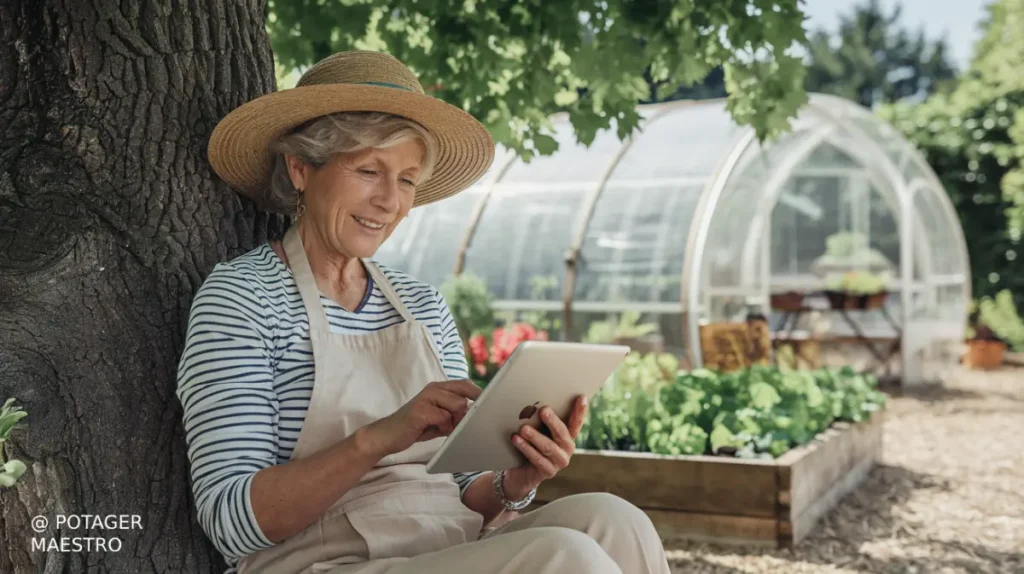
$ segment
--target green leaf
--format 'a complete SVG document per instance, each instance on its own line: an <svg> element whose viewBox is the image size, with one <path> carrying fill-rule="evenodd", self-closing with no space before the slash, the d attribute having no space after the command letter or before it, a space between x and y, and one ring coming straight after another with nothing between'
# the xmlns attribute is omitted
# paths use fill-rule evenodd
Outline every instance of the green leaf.
<svg viewBox="0 0 1024 574"><path fill-rule="evenodd" d="M769 452L775 457L779 457L780 456L789 450L789 445L788 441L784 440L773 440L769 448Z"/></svg>
<svg viewBox="0 0 1024 574"><path fill-rule="evenodd" d="M20 409L20 407L15 407L0 417L0 440L5 440L9 437L12 430L18 421L28 416L27 412L14 409Z"/></svg>
<svg viewBox="0 0 1024 574"><path fill-rule="evenodd" d="M781 401L781 398L777 391L769 384L763 382L759 382L752 385L749 390L752 401L753 407L763 410L769 410Z"/></svg>
<svg viewBox="0 0 1024 574"><path fill-rule="evenodd" d="M728 447L741 448L747 441L736 435L725 426L720 424L715 427L709 437L712 451L715 452L724 447Z"/></svg>
<svg viewBox="0 0 1024 574"><path fill-rule="evenodd" d="M27 469L25 464L19 460L13 459L6 462L3 467L3 471L0 471L0 486L6 487L10 487L14 485L20 477L24 474Z"/></svg>

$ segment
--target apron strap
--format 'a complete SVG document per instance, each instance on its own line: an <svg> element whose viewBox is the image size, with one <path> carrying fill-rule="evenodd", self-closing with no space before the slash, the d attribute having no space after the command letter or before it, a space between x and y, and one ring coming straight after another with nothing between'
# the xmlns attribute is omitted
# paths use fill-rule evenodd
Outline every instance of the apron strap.
<svg viewBox="0 0 1024 574"><path fill-rule="evenodd" d="M282 243L299 291L306 308L311 331L329 331L326 314L320 299L320 293L316 285L314 276L296 227L292 225L286 233Z"/></svg>
<svg viewBox="0 0 1024 574"><path fill-rule="evenodd" d="M363 259L364 266L369 272L373 280L380 288L385 296L399 312L407 323L418 326L423 338L432 350L432 354L441 373L445 373L442 355L432 334L423 322L417 321L399 296L391 283L374 261L367 259Z"/></svg>
<svg viewBox="0 0 1024 574"><path fill-rule="evenodd" d="M399 296L391 283L376 264L372 261L368 259L363 259L364 266L369 272L374 282L379 286L387 300L396 308L405 321L410 322L415 321L411 313Z"/></svg>

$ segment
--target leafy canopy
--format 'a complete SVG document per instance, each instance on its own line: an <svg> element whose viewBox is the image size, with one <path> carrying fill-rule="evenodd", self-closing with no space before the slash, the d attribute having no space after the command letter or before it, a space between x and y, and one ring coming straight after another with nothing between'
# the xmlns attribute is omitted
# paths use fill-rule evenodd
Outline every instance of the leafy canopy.
<svg viewBox="0 0 1024 574"><path fill-rule="evenodd" d="M428 92L470 112L487 126L495 139L528 159L537 153L549 154L557 148L549 121L551 113L566 112L580 141L588 146L599 129L615 129L620 138L629 135L639 122L635 104L650 97L652 81L666 94L681 86L698 84L718 65L724 70L729 109L739 123L753 126L760 137L769 138L788 129L790 119L807 100L802 87L804 67L800 56L789 51L805 40L798 0L413 0L270 0L268 28L278 63L287 73L307 66L332 53L354 48L390 52L417 73Z"/></svg>

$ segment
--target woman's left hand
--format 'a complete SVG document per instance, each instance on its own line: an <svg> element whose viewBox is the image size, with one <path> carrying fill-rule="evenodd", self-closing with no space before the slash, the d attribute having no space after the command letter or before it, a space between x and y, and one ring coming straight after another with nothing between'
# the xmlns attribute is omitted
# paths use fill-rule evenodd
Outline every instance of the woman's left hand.
<svg viewBox="0 0 1024 574"><path fill-rule="evenodd" d="M551 433L551 439L536 429L524 424L512 438L513 443L528 461L524 466L507 470L505 474L504 487L506 497L510 500L520 500L545 480L552 478L568 465L575 450L575 441L585 421L587 406L587 396L579 396L575 402L571 413L567 422L563 422L549 406L543 406L540 410L540 417Z"/></svg>

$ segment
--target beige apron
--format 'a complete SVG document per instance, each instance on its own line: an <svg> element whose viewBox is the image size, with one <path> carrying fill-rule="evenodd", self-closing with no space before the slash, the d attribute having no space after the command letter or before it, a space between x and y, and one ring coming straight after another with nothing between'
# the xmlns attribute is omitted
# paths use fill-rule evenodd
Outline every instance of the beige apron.
<svg viewBox="0 0 1024 574"><path fill-rule="evenodd" d="M479 539L484 518L462 504L458 487L450 474L426 474L425 465L445 439L441 438L415 444L405 451L384 458L357 485L330 507L318 521L283 542L241 558L238 568L240 574L252 572L283 574L318 572L338 565L368 561L367 572L392 562ZM434 340L425 325L415 320L381 271L371 261L363 261L370 276L405 321L378 332L352 335L332 333L320 300L320 294L298 233L293 225L284 238L284 248L308 316L315 368L315 379L309 407L291 460L303 459L337 443L361 427L391 414L412 398L429 382L447 380Z"/></svg>

